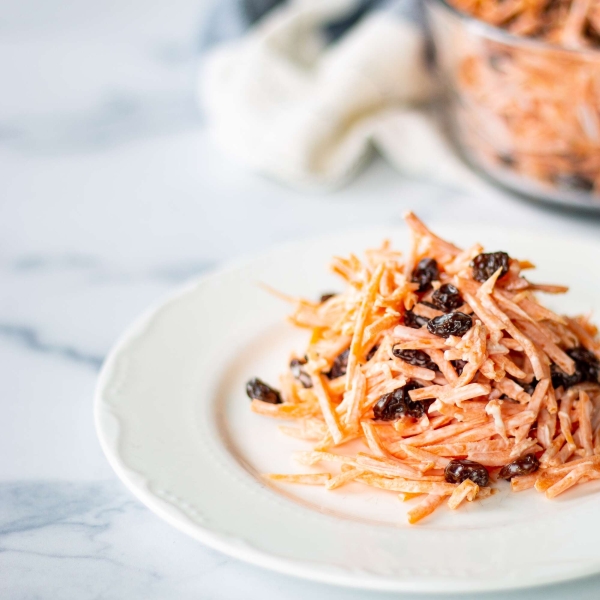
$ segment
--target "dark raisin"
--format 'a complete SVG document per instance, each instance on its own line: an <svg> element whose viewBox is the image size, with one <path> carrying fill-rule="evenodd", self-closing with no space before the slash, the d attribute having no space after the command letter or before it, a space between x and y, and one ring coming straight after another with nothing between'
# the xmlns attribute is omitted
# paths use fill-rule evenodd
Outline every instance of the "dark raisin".
<svg viewBox="0 0 600 600"><path fill-rule="evenodd" d="M349 348L337 356L332 365L331 370L325 374L330 379L335 379L342 376L346 374L349 352Z"/></svg>
<svg viewBox="0 0 600 600"><path fill-rule="evenodd" d="M513 477L530 474L536 472L539 468L539 461L533 452L504 466L501 470L498 475L499 478L509 480Z"/></svg>
<svg viewBox="0 0 600 600"><path fill-rule="evenodd" d="M590 382L597 383L600 369L600 363L597 358L593 353L582 347L571 348L565 351L575 361L575 371L573 375L569 375L565 373L554 364L551 365L552 383L555 388L562 386L566 389L582 382Z"/></svg>
<svg viewBox="0 0 600 600"><path fill-rule="evenodd" d="M390 393L381 396L374 408L374 416L376 420L380 420L389 421L398 419L405 415L417 418L422 417L426 412L433 401L411 401L409 393L410 390L418 389L422 386L415 382L411 382L397 389Z"/></svg>
<svg viewBox="0 0 600 600"><path fill-rule="evenodd" d="M434 309L437 310L440 308L431 302L423 300L422 299L419 303Z"/></svg>
<svg viewBox="0 0 600 600"><path fill-rule="evenodd" d="M300 382L304 388L311 388L313 384L311 378L308 373L301 367L307 363L307 359L299 359L293 358L290 363L290 370L294 378Z"/></svg>
<svg viewBox="0 0 600 600"><path fill-rule="evenodd" d="M431 283L435 280L439 280L439 270L437 262L433 259L429 258L425 258L421 260L413 271L412 276L412 282L419 284L418 292L424 292L432 288Z"/></svg>
<svg viewBox="0 0 600 600"><path fill-rule="evenodd" d="M430 320L427 324L427 328L429 332L437 336L446 338L451 335L457 336L461 336L471 329L473 322L472 317L466 314L459 312L454 312L436 317Z"/></svg>
<svg viewBox="0 0 600 600"><path fill-rule="evenodd" d="M375 345L368 353L366 356L366 362L367 362L373 358L379 347L379 345Z"/></svg>
<svg viewBox="0 0 600 600"><path fill-rule="evenodd" d="M564 189L588 192L592 191L594 187L594 181L582 175L575 173L565 173L559 174L554 178L554 183L560 188Z"/></svg>
<svg viewBox="0 0 600 600"><path fill-rule="evenodd" d="M600 362L594 353L583 347L576 347L565 352L575 361L577 369L582 374L582 381L598 382L598 375L600 367Z"/></svg>
<svg viewBox="0 0 600 600"><path fill-rule="evenodd" d="M253 378L246 383L246 394L252 399L260 400L261 401L272 404L281 404L282 400L279 392L257 378Z"/></svg>
<svg viewBox="0 0 600 600"><path fill-rule="evenodd" d="M492 253L482 253L475 257L471 263L472 271L474 279L480 282L484 282L488 279L501 267L501 272L500 277L504 276L508 271L509 267L509 255L505 252L494 252Z"/></svg>
<svg viewBox="0 0 600 600"><path fill-rule="evenodd" d="M419 419L428 412L429 408L434 402L435 400L431 399L427 399L418 401L413 401L409 399L407 403L408 408L407 411L408 416L413 417L411 418Z"/></svg>
<svg viewBox="0 0 600 600"><path fill-rule="evenodd" d="M517 381L523 388L527 394L531 395L533 394L538 383L538 380L534 378L530 383L522 383Z"/></svg>
<svg viewBox="0 0 600 600"><path fill-rule="evenodd" d="M411 365L426 368L435 371L439 371L439 368L435 362L433 362L427 353L423 351L410 349L404 350L393 348L392 353L398 358Z"/></svg>
<svg viewBox="0 0 600 600"><path fill-rule="evenodd" d="M444 284L432 294L432 300L434 307L446 313L448 313L460 307L464 303L463 299L458 290L453 284Z"/></svg>
<svg viewBox="0 0 600 600"><path fill-rule="evenodd" d="M561 386L566 389L575 385L581 382L580 373L576 370L572 375L568 375L565 373L558 367L554 364L551 365L552 383L555 389L561 387Z"/></svg>
<svg viewBox="0 0 600 600"><path fill-rule="evenodd" d="M449 483L461 483L467 479L469 479L480 487L486 487L489 483L489 474L487 470L484 466L477 462L465 459L453 459L447 465L444 472L445 480Z"/></svg>
<svg viewBox="0 0 600 600"><path fill-rule="evenodd" d="M411 310L407 310L404 315L404 325L408 327L419 329L424 325L425 325L430 321L427 318L417 315Z"/></svg>
<svg viewBox="0 0 600 600"><path fill-rule="evenodd" d="M320 299L320 303L323 303L337 295L334 293L325 293L321 295Z"/></svg>
<svg viewBox="0 0 600 600"><path fill-rule="evenodd" d="M501 164L507 167L512 167L515 165L516 161L514 157L508 154L500 154L497 158Z"/></svg>
<svg viewBox="0 0 600 600"><path fill-rule="evenodd" d="M466 361L458 359L456 360L452 360L451 362L453 365L456 371L459 376L462 375L463 370L466 365L467 365L467 361Z"/></svg>

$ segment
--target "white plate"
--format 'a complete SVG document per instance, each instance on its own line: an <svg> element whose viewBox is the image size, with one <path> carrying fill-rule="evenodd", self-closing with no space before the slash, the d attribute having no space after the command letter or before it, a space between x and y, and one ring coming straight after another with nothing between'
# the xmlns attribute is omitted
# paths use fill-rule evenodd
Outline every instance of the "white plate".
<svg viewBox="0 0 600 600"><path fill-rule="evenodd" d="M406 248L404 231L376 230L285 246L267 255L207 276L189 285L143 316L129 329L107 359L98 384L95 409L98 434L106 456L121 479L143 503L174 526L197 539L235 557L288 574L341 585L382 590L437 592L481 591L523 587L564 580L600 571L597 537L600 530L599 487L590 483L551 502L532 490L513 495L503 483L497 496L456 511L442 509L418 526L406 525L406 507L393 494L353 484L331 492L311 486L267 485L259 473L300 471L289 458L293 450L309 448L307 443L284 436L277 429L278 422L251 413L243 384L253 375L275 383L292 349L301 351L307 339L284 322L289 307L256 286L261 281L292 294L316 297L323 292L339 289L339 283L326 272L330 256L371 247L389 235L397 247ZM550 298L552 306L575 313L600 306L600 247L591 243L493 230L466 231L454 229L447 237L464 246L479 240L490 250L504 249L515 256L530 258L540 266L534 280L572 285L572 293L564 299Z"/></svg>

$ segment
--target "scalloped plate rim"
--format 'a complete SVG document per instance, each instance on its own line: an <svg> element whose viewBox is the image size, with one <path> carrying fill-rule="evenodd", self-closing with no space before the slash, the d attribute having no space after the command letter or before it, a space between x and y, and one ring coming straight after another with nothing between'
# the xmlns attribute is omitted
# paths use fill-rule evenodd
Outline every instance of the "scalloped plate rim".
<svg viewBox="0 0 600 600"><path fill-rule="evenodd" d="M128 326L109 352L99 375L94 397L94 416L97 435L102 449L111 467L130 492L154 513L180 531L208 546L235 558L269 570L304 579L346 587L377 591L424 593L445 593L507 591L550 585L590 576L600 572L600 560L587 562L578 569L573 569L567 573L561 572L552 577L532 577L525 581L504 585L495 578L488 583L476 579L470 585L450 579L433 582L416 577L408 581L386 576L338 572L330 566L324 567L314 563L280 557L232 540L230 536L193 522L181 509L159 497L139 481L144 478L127 466L119 454L120 434L112 441L104 428L105 415L108 411L118 422L118 418L110 409L104 399L105 388L110 384L117 358L131 340L137 336L163 307L183 297L204 282L251 265L257 261L268 258L279 251L302 247L311 242L323 242L337 238L345 239L354 234L382 234L405 231L401 225L396 225L335 232L329 235L297 240L275 245L266 251L241 259L230 261L181 285L155 302ZM594 240L561 234L552 235L552 239L588 245L595 245ZM530 233L523 229L510 230L516 235L525 235L547 240L550 234ZM501 232L505 227L484 226L482 232ZM451 229L451 225L444 225L443 230ZM331 257L323 257L323 264ZM459 231L466 227L456 226Z"/></svg>

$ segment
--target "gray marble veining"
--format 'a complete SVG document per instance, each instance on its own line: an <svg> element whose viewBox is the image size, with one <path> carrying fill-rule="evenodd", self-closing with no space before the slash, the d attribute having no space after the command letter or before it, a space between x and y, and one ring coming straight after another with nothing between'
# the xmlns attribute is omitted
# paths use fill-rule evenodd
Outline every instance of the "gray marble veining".
<svg viewBox="0 0 600 600"><path fill-rule="evenodd" d="M96 370L100 368L104 359L104 356L97 356L85 353L72 346L58 345L42 341L37 331L30 327L0 322L0 338L7 338L23 345L30 351L57 355L67 360L85 364Z"/></svg>

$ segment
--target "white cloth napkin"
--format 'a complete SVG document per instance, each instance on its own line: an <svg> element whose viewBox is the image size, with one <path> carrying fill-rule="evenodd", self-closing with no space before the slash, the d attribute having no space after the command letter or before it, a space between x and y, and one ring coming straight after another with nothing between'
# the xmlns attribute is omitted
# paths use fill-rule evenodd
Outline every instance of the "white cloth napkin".
<svg viewBox="0 0 600 600"><path fill-rule="evenodd" d="M295 0L276 7L241 38L218 45L205 54L199 76L199 97L211 132L217 144L248 167L295 187L313 189L326 189L343 185L361 168L375 147L398 169L406 174L464 188L480 187L481 183L457 158L432 118L418 106L431 97L433 86L425 61L425 37L422 27L411 19L379 10L368 13L337 42L327 45L322 36L323 24L351 9L356 0Z"/></svg>

